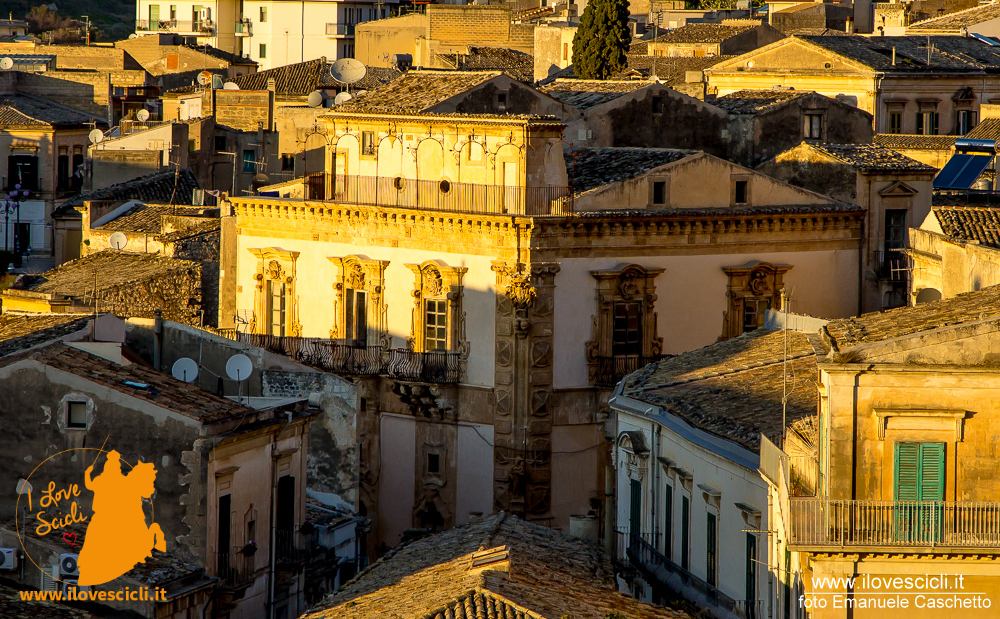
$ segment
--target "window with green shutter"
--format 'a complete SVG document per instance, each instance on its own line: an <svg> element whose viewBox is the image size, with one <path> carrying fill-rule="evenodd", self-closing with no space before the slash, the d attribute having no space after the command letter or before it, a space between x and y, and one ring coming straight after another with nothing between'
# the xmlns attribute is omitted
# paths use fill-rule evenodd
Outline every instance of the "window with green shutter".
<svg viewBox="0 0 1000 619"><path fill-rule="evenodd" d="M940 504L944 497L944 479L945 443L900 442L895 444L894 470L895 474L894 499L902 503L897 506L896 525L897 538L901 541L935 541L940 535L942 508Z"/></svg>
<svg viewBox="0 0 1000 619"><path fill-rule="evenodd" d="M717 519L715 514L707 512L706 533L707 552L706 559L706 579L709 585L715 586L717 581L717 530L716 523Z"/></svg>
<svg viewBox="0 0 1000 619"><path fill-rule="evenodd" d="M681 509L681 567L685 570L689 570L689 544L690 522L690 498L687 496L682 496Z"/></svg>
<svg viewBox="0 0 1000 619"><path fill-rule="evenodd" d="M667 484L665 488L664 523L664 555L668 558L672 560L672 529L673 523L672 519L673 513L673 489L671 485Z"/></svg>
<svg viewBox="0 0 1000 619"><path fill-rule="evenodd" d="M637 535L641 534L641 483L634 479L630 481L630 516L629 520L630 528L630 533Z"/></svg>
<svg viewBox="0 0 1000 619"><path fill-rule="evenodd" d="M749 619L757 619L756 614L756 592L757 570L757 541L754 533L747 532L746 535L746 578L745 591L746 611L745 616Z"/></svg>

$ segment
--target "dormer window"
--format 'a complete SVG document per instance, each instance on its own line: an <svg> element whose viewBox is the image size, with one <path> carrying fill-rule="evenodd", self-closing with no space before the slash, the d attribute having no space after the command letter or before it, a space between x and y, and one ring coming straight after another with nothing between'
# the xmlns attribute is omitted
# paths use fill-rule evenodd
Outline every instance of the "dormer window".
<svg viewBox="0 0 1000 619"><path fill-rule="evenodd" d="M507 93L497 93L497 109L502 112L506 110L507 102Z"/></svg>

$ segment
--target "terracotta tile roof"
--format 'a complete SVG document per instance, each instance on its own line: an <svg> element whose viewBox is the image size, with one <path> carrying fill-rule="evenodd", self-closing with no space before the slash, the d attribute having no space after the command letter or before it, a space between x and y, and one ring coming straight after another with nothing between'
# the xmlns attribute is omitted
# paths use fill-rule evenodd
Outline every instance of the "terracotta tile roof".
<svg viewBox="0 0 1000 619"><path fill-rule="evenodd" d="M42 98L24 94L15 94L0 96L0 126L19 127L85 127L96 118L68 107Z"/></svg>
<svg viewBox="0 0 1000 619"><path fill-rule="evenodd" d="M159 238L165 242L172 242L201 235L221 231L221 220L217 218L210 218L206 221L177 230L167 234L161 234Z"/></svg>
<svg viewBox="0 0 1000 619"><path fill-rule="evenodd" d="M61 343L55 343L31 353L29 357L43 364L75 375L204 423L211 423L250 412L248 408L191 384L176 379L169 375L138 364L120 365ZM140 386L127 385L126 381L134 383Z"/></svg>
<svg viewBox="0 0 1000 619"><path fill-rule="evenodd" d="M365 77L351 85L350 89L352 93L361 90L371 90L378 88L403 75L402 71L395 66L391 67L367 67L366 73ZM318 87L332 89L336 88L339 89L345 87L343 83L333 79L328 69L321 73Z"/></svg>
<svg viewBox="0 0 1000 619"><path fill-rule="evenodd" d="M4 619L97 619L98 616L88 611L64 605L60 603L47 601L22 601L17 590L0 584L0 608L4 609L0 613Z"/></svg>
<svg viewBox="0 0 1000 619"><path fill-rule="evenodd" d="M699 23L684 25L654 39L651 43L719 43L756 27L751 25L737 26L716 24Z"/></svg>
<svg viewBox="0 0 1000 619"><path fill-rule="evenodd" d="M722 62L737 57L735 56L696 57L652 57L648 56L640 57L628 57L628 68L622 75L631 72L637 72L643 77L649 77L656 76L665 85L681 84L685 83L687 71L701 71Z"/></svg>
<svg viewBox="0 0 1000 619"><path fill-rule="evenodd" d="M626 54L630 56L644 56L648 55L648 41L639 40L631 38L629 47Z"/></svg>
<svg viewBox="0 0 1000 619"><path fill-rule="evenodd" d="M553 530L502 513L400 546L354 578L304 617L308 619L441 619L501 617L524 619L548 619L569 616L575 619L605 619L614 612L632 619L688 618L687 613L642 603L617 591L612 563L598 546Z"/></svg>
<svg viewBox="0 0 1000 619"><path fill-rule="evenodd" d="M437 56L449 66L459 70L488 71L503 71L518 81L529 83L534 82L534 57L530 54L511 49L499 47L480 47L470 46L467 54L438 54Z"/></svg>
<svg viewBox="0 0 1000 619"><path fill-rule="evenodd" d="M84 299L93 298L96 279L98 292L145 280L164 279L168 280L177 274L201 267L198 263L166 257L154 254L140 254L107 250L91 254L85 257L68 262L42 275L42 281L29 289L33 292L55 294Z"/></svg>
<svg viewBox="0 0 1000 619"><path fill-rule="evenodd" d="M175 174L173 170L158 172L106 187L81 194L61 204L57 210L66 214L72 213L72 207L82 206L85 200L108 200L117 201L140 200L146 202L170 203L172 196L174 204L188 205L192 203L193 190L200 188L197 179L190 169L180 169L175 182Z"/></svg>
<svg viewBox="0 0 1000 619"><path fill-rule="evenodd" d="M671 149L628 147L607 147L605 148L578 148L567 154L567 167L571 167L574 192L579 194L601 186L630 179L645 173L654 168L697 154L699 151Z"/></svg>
<svg viewBox="0 0 1000 619"><path fill-rule="evenodd" d="M945 235L953 239L961 241L974 241L986 246L1000 248L1000 208L957 206L934 206L933 211Z"/></svg>
<svg viewBox="0 0 1000 619"><path fill-rule="evenodd" d="M864 216L865 210L853 204L834 202L831 198L830 203L789 205L770 205L720 208L719 207L691 208L642 209L638 210L626 209L609 209L593 211L583 211L573 214L577 218L590 218L613 217L617 220L625 218L714 217L728 218L753 217L762 215L840 213L847 215Z"/></svg>
<svg viewBox="0 0 1000 619"><path fill-rule="evenodd" d="M950 150L954 145L957 136L932 135L898 134L876 134L874 137L874 143L881 146L892 149L935 150Z"/></svg>
<svg viewBox="0 0 1000 619"><path fill-rule="evenodd" d="M1000 17L1000 4L993 3L978 6L941 16L913 23L907 29L908 34L912 31L919 33L925 31L931 31L940 32L945 31L960 34L962 29L977 25Z"/></svg>
<svg viewBox="0 0 1000 619"><path fill-rule="evenodd" d="M993 286L978 291L958 295L948 299L875 313L865 314L859 317L835 320L827 324L826 329L841 350L857 345L881 341L947 326L977 321L1000 314L1000 286Z"/></svg>
<svg viewBox="0 0 1000 619"><path fill-rule="evenodd" d="M257 62L248 57L241 56L212 46L194 45L187 44L182 46L188 49L205 54L229 63L231 65L249 65L258 66Z"/></svg>
<svg viewBox="0 0 1000 619"><path fill-rule="evenodd" d="M94 229L100 230L155 234L160 234L163 217L173 215L194 217L204 215L206 211L212 211L211 207L170 205L162 204L137 204L118 217ZM211 217L214 222L218 225L218 217Z"/></svg>
<svg viewBox="0 0 1000 619"><path fill-rule="evenodd" d="M984 119L975 127L963 137L969 139L985 139L1000 140L1000 118Z"/></svg>
<svg viewBox="0 0 1000 619"><path fill-rule="evenodd" d="M786 333L780 331L757 330L649 365L625 384L623 391L626 396L661 407L681 417L696 427L736 442L755 451L759 448L760 433L776 440L782 429L782 397L785 384L783 365ZM787 383L789 390L787 420L791 422L816 415L817 392L815 387L818 335L787 331L788 356Z"/></svg>
<svg viewBox="0 0 1000 619"><path fill-rule="evenodd" d="M804 28L801 28L782 30L782 33L789 36L797 35L798 36L845 36L845 32L842 30L838 30L822 27L808 27Z"/></svg>
<svg viewBox="0 0 1000 619"><path fill-rule="evenodd" d="M870 172L879 171L883 172L896 171L934 173L936 168L910 158L886 147L874 144L838 144L810 143L810 146L852 166L863 172Z"/></svg>
<svg viewBox="0 0 1000 619"><path fill-rule="evenodd" d="M933 48L928 65L927 37L919 35L908 36L882 37L846 36L810 36L796 37L858 62L876 71L895 72L930 72L944 71L962 73L1000 72L1000 47L993 47L973 38L958 36L930 36L930 42ZM893 48L895 48L896 64L892 64Z"/></svg>
<svg viewBox="0 0 1000 619"><path fill-rule="evenodd" d="M0 315L0 357L17 353L33 347L81 330L87 328L93 316L76 314L42 314L20 315L6 313Z"/></svg>
<svg viewBox="0 0 1000 619"><path fill-rule="evenodd" d="M322 73L328 71L329 66L325 57L299 63L291 64L267 70L235 77L231 81L235 83L243 90L267 90L268 79L275 79L275 96L305 97L311 92L319 88Z"/></svg>
<svg viewBox="0 0 1000 619"><path fill-rule="evenodd" d="M458 71L436 70L412 70L380 88L368 92L334 108L336 111L355 112L396 113L406 114L424 112L450 98L459 95L502 74L498 71Z"/></svg>
<svg viewBox="0 0 1000 619"><path fill-rule="evenodd" d="M742 90L717 98L709 102L733 115L753 115L807 95L816 94L812 91L786 90Z"/></svg>
<svg viewBox="0 0 1000 619"><path fill-rule="evenodd" d="M639 80L591 80L569 79L557 79L539 89L555 99L581 110L584 110L607 102L648 86L650 82Z"/></svg>

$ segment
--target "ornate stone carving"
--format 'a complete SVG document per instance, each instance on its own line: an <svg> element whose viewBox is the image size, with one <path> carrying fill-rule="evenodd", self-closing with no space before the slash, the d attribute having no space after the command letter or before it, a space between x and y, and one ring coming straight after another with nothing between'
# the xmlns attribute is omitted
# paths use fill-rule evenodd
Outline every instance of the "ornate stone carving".
<svg viewBox="0 0 1000 619"><path fill-rule="evenodd" d="M424 341L425 301L433 299L442 299L447 301L448 328L447 333L447 350L459 353L464 374L464 365L469 353L469 344L465 335L465 313L462 307L464 274L468 271L466 267L451 267L436 259L418 265L410 264L406 265L414 274L414 288L411 293L414 300L414 305L411 312L411 331L407 343L412 350L424 351Z"/></svg>
<svg viewBox="0 0 1000 619"><path fill-rule="evenodd" d="M387 306L383 300L384 275L389 262L370 259L362 255L350 255L342 257L329 257L330 262L336 267L333 285L334 293L333 322L329 332L331 339L348 336L346 332L346 305L344 297L347 290L364 291L368 296L366 307L367 342L369 346L376 344L384 348L389 348L391 344L391 337L388 330Z"/></svg>
<svg viewBox="0 0 1000 619"><path fill-rule="evenodd" d="M747 321L756 321L752 328L761 323L765 309L781 309L780 295L784 287L783 276L793 266L756 261L752 261L740 266L723 268L729 279L726 295L728 300L728 308L723 314L723 329L720 341L744 333Z"/></svg>
<svg viewBox="0 0 1000 619"><path fill-rule="evenodd" d="M256 316L268 316L271 302L270 282L277 282L284 285L284 305L286 325L283 333L273 335L301 336L302 328L298 313L298 297L296 293L296 266L299 252L274 247L248 249L258 260L257 270L253 277L256 282L254 306ZM256 320L252 328L254 333L259 326L270 331L270 321L264 320L258 325Z"/></svg>
<svg viewBox="0 0 1000 619"><path fill-rule="evenodd" d="M274 280L280 280L284 279L284 272L280 264L277 260L273 260L268 263L267 270L267 275L269 279Z"/></svg>

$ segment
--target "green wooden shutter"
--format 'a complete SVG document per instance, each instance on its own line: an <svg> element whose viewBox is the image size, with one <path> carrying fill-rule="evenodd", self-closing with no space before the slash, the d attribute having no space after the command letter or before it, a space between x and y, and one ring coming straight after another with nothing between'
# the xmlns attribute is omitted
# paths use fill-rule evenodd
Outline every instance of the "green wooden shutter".
<svg viewBox="0 0 1000 619"><path fill-rule="evenodd" d="M746 611L745 616L749 619L756 619L756 606L755 602L756 598L757 562L757 541L754 533L746 533L746 585L745 589Z"/></svg>
<svg viewBox="0 0 1000 619"><path fill-rule="evenodd" d="M637 535L641 534L641 483L634 479L630 481L630 533Z"/></svg>
<svg viewBox="0 0 1000 619"><path fill-rule="evenodd" d="M707 581L709 585L715 586L717 581L717 538L716 517L714 513L707 513L706 532L707 551L706 562Z"/></svg>
<svg viewBox="0 0 1000 619"><path fill-rule="evenodd" d="M682 496L682 500L681 545L681 567L687 571L689 568L689 544L690 514L690 499L686 496Z"/></svg>
<svg viewBox="0 0 1000 619"><path fill-rule="evenodd" d="M944 443L920 443L920 473L919 492L921 501L942 501L944 497L944 465L945 447Z"/></svg>
<svg viewBox="0 0 1000 619"><path fill-rule="evenodd" d="M919 486L918 482L919 476L919 443L895 443L895 480L894 499L900 501L919 501Z"/></svg>
<svg viewBox="0 0 1000 619"><path fill-rule="evenodd" d="M672 488L668 483L665 487L664 526L664 554L667 558L672 560L672 517L673 513Z"/></svg>

